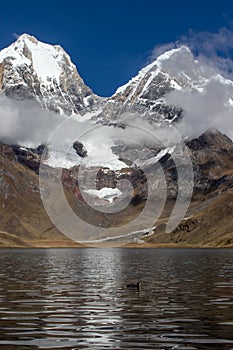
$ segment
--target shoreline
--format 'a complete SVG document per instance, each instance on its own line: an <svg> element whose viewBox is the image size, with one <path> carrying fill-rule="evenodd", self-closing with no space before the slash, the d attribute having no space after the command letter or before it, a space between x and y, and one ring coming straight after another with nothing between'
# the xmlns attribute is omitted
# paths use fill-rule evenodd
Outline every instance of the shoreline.
<svg viewBox="0 0 233 350"><path fill-rule="evenodd" d="M98 249L156 249L213 249L233 249L233 245L217 245L211 244L213 245L202 244L204 245L198 244L171 244L167 243L167 244L163 243L149 244L148 243L142 244L129 243L124 245L110 245L106 244L98 245L99 244L93 245L84 245L77 243L72 243L67 244L67 241L37 241L31 242L33 241L25 241L26 245L12 245L0 246L0 250L3 249Z"/></svg>

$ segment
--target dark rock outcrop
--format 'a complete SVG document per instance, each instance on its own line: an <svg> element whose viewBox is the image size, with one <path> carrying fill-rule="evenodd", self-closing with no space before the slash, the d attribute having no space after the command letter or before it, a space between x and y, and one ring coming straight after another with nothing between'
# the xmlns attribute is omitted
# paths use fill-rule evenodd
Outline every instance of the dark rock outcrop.
<svg viewBox="0 0 233 350"><path fill-rule="evenodd" d="M75 141L73 144L73 147L78 155L83 158L85 158L87 156L87 152L86 149L85 149L83 144L79 141Z"/></svg>

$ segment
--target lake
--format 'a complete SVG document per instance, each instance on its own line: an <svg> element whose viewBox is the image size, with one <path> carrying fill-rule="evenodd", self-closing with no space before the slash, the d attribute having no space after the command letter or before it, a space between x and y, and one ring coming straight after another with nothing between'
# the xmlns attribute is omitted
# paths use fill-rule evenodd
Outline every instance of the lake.
<svg viewBox="0 0 233 350"><path fill-rule="evenodd" d="M233 349L233 249L99 249L0 249L0 348L5 350L48 349L89 349L93 350L114 349L170 349L183 350L206 349L227 350ZM142 280L141 291L126 289L128 282Z"/></svg>

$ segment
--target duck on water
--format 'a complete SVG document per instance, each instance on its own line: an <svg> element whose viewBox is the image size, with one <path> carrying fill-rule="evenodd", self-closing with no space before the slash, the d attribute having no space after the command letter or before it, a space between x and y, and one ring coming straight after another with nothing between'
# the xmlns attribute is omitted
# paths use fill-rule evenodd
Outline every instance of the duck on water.
<svg viewBox="0 0 233 350"><path fill-rule="evenodd" d="M129 289L137 289L139 291L141 288L141 281L137 281L139 282L127 284L126 287Z"/></svg>

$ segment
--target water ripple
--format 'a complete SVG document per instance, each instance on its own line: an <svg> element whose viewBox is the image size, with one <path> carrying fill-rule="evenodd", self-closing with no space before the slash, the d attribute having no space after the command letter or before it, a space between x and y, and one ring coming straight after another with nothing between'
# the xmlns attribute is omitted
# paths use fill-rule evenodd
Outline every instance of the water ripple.
<svg viewBox="0 0 233 350"><path fill-rule="evenodd" d="M91 349L95 350L100 349L152 349L203 350L208 349L233 350L233 263L233 250L195 250L163 249L159 250L141 249L119 249L109 250L93 249L9 250L5 249L1 251L0 264L0 346L3 350L49 349ZM142 287L140 291L127 289L126 284L133 279L142 280Z"/></svg>

